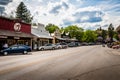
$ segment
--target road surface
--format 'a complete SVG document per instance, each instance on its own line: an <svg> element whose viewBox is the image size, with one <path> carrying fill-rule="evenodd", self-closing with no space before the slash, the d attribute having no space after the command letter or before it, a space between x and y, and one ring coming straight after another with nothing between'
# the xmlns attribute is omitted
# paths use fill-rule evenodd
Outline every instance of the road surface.
<svg viewBox="0 0 120 80"><path fill-rule="evenodd" d="M0 80L120 80L120 53L116 50L110 49L106 47L102 47L101 45L96 45L98 46L86 46L70 48L66 49L54 50L42 51L32 52L32 54L26 55L19 54L19 55L14 54L12 55L4 56L0 56Z"/></svg>

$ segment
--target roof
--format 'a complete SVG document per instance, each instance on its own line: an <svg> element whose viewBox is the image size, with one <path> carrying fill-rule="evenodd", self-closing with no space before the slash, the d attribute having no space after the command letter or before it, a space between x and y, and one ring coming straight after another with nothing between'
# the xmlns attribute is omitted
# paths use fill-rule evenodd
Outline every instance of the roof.
<svg viewBox="0 0 120 80"><path fill-rule="evenodd" d="M31 33L32 31L32 34L40 38L45 38L52 39L52 38L47 31L44 30L39 28L32 28Z"/></svg>
<svg viewBox="0 0 120 80"><path fill-rule="evenodd" d="M31 33L34 35L39 38L45 38L52 39L52 37L47 35L43 35L35 33Z"/></svg>
<svg viewBox="0 0 120 80"><path fill-rule="evenodd" d="M117 33L118 32L120 31L120 24L116 29Z"/></svg>
<svg viewBox="0 0 120 80"><path fill-rule="evenodd" d="M1 30L0 28L0 35L5 36L9 36L22 37L26 37L30 38L28 37L32 38L34 36L31 34L20 32L18 32L6 30Z"/></svg>
<svg viewBox="0 0 120 80"><path fill-rule="evenodd" d="M55 37L60 40L66 40L68 39L62 38Z"/></svg>
<svg viewBox="0 0 120 80"><path fill-rule="evenodd" d="M28 25L32 25L29 23L23 22L22 20L14 18L12 19L13 18L9 18L5 16L0 16L0 19L9 20L10 21L17 22Z"/></svg>

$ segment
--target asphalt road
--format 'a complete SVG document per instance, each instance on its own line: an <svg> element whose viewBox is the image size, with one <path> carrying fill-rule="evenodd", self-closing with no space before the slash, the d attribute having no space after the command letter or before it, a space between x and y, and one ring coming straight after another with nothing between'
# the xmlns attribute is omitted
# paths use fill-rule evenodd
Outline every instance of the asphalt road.
<svg viewBox="0 0 120 80"><path fill-rule="evenodd" d="M32 54L26 55L19 54L19 55L14 54L12 55L4 56L0 56L0 80L120 80L120 53L115 50L110 49L106 47L103 47L100 45L96 46L86 46L70 48L66 49L54 50L44 51L32 52Z"/></svg>

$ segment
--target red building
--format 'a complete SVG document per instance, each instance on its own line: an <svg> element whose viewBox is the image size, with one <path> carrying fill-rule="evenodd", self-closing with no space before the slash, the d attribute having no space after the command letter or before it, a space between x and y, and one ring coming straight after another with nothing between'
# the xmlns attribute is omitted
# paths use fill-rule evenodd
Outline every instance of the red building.
<svg viewBox="0 0 120 80"><path fill-rule="evenodd" d="M15 44L26 44L30 46L32 46L32 37L33 37L31 33L31 24L27 24L22 22L18 20L8 19L9 18L0 17L0 45L1 47L4 43L8 43L9 46Z"/></svg>

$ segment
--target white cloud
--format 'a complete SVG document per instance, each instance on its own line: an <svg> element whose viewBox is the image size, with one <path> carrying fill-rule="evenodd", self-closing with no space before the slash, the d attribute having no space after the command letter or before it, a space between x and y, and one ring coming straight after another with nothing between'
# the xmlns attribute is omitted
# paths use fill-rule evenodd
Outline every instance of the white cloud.
<svg viewBox="0 0 120 80"><path fill-rule="evenodd" d="M101 9L95 6L89 6L87 7L77 9L77 12L81 12L88 11L99 11Z"/></svg>
<svg viewBox="0 0 120 80"><path fill-rule="evenodd" d="M85 16L80 19L83 21L90 19L89 18L89 16Z"/></svg>
<svg viewBox="0 0 120 80"><path fill-rule="evenodd" d="M34 17L34 22L39 22L46 25L49 23L52 23L57 25L61 27L60 25L63 24L62 27L65 27L64 22L62 21L67 20L71 22L71 23L76 24L83 27L85 29L91 28L92 29L96 29L98 26L95 25L100 25L102 26L107 25L111 23L113 23L113 24L115 27L119 25L120 20L120 16L116 15L111 15L116 13L112 9L112 14L109 13L111 13L110 9L112 8L119 7L120 5L120 4L119 4L112 6L109 4L108 6L107 3L105 3L93 6L89 5L91 6L78 7L78 5L77 3L77 7L75 4L70 3L70 0L66 0L54 1L48 0L48 2L46 2L43 0L38 0L34 1L36 0L13 0L13 2L8 4L5 9L7 10L5 12L8 14L10 14L12 11L15 12L16 8L19 4L22 1L24 2L27 7L31 12L31 13ZM85 12L86 11L92 12L95 11L99 11L105 14L103 15L101 15L98 13L95 14L95 17L99 17L102 18L102 22L88 23L89 22L83 23L74 23L76 19L80 18L83 21L90 19L90 16L92 17L91 15L79 16L80 17L76 16L73 16L74 14L78 12L79 13ZM50 13L51 10L55 7L60 5L60 7L63 3L64 1L69 7L67 10L66 8L62 6L58 11L60 13L54 14ZM75 0L80 3L79 4L80 5L82 5L82 0ZM46 3L48 4L46 5L44 5L43 2ZM104 27L105 29L108 27ZM106 10L108 9L109 11Z"/></svg>

